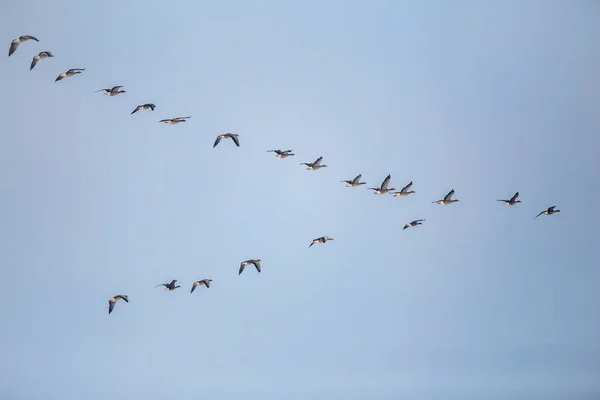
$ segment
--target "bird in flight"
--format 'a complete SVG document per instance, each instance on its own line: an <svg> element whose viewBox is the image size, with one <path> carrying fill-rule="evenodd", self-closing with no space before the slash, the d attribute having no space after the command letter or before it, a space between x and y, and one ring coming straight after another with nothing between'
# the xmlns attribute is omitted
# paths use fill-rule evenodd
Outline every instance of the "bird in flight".
<svg viewBox="0 0 600 400"><path fill-rule="evenodd" d="M192 117L190 116L186 116L188 117L179 117L168 119L164 119L159 121L159 123L163 123L171 125L175 125L180 123L183 122L187 122L186 120Z"/></svg>
<svg viewBox="0 0 600 400"><path fill-rule="evenodd" d="M367 183L365 182L360 182L360 180L362 176L362 174L358 174L354 179L350 180L343 180L340 182L344 182L346 183L346 187L356 187Z"/></svg>
<svg viewBox="0 0 600 400"><path fill-rule="evenodd" d="M510 199L506 200L496 200L502 202L506 205L508 206L512 206L522 201L518 200L517 199L519 195L519 192L516 192Z"/></svg>
<svg viewBox="0 0 600 400"><path fill-rule="evenodd" d="M452 198L455 192L453 188L442 200L435 201L432 203L443 205L447 205L460 201Z"/></svg>
<svg viewBox="0 0 600 400"><path fill-rule="evenodd" d="M414 227L418 225L422 225L422 222L426 220L424 219L418 219L420 220L415 220L411 222L404 225L403 230L408 229L406 228Z"/></svg>
<svg viewBox="0 0 600 400"><path fill-rule="evenodd" d="M11 43L8 54L9 57L17 50L18 46L22 43L24 43L30 40L35 40L33 41L39 42L39 41L36 37L29 35L23 35L11 41Z"/></svg>
<svg viewBox="0 0 600 400"><path fill-rule="evenodd" d="M49 51L42 51L37 55L33 57L30 67L30 71L35 67L39 60L45 59L48 58L52 58L55 56Z"/></svg>
<svg viewBox="0 0 600 400"><path fill-rule="evenodd" d="M85 70L85 68L76 68L72 69L69 69L69 70L58 75L59 76L55 79L55 83L56 82L68 77L71 77L77 74L81 74L83 70L84 72Z"/></svg>
<svg viewBox="0 0 600 400"><path fill-rule="evenodd" d="M129 302L128 297L127 295L116 295L108 300L109 304L109 312L107 313L111 314L118 300L123 300L128 303Z"/></svg>
<svg viewBox="0 0 600 400"><path fill-rule="evenodd" d="M541 215L552 215L552 214L560 212L560 210L555 210L556 206L552 206L547 209L539 213L534 219L540 216Z"/></svg>
<svg viewBox="0 0 600 400"><path fill-rule="evenodd" d="M259 273L261 272L261 267L260 263L261 259L250 259L240 263L239 274L237 275L241 275L247 265L252 264L253 264Z"/></svg>
<svg viewBox="0 0 600 400"><path fill-rule="evenodd" d="M225 133L227 134L218 135L213 145L213 149L214 148L219 144L221 140L226 139L232 139L236 146L239 147L240 145L239 140L239 136L238 134L230 133Z"/></svg>
<svg viewBox="0 0 600 400"><path fill-rule="evenodd" d="M322 244L327 242L328 241L334 240L334 239L328 236L323 236L312 240L311 245L310 243L309 248L316 244Z"/></svg>
<svg viewBox="0 0 600 400"><path fill-rule="evenodd" d="M204 279L202 280L201 280L194 282L191 289L190 294L194 292L194 291L197 287L203 285L207 287L205 288L210 288L210 285L212 281L212 279Z"/></svg>
<svg viewBox="0 0 600 400"><path fill-rule="evenodd" d="M389 183L391 179L391 175L388 175L384 180L379 188L369 188L370 190L374 190L373 194L378 194L380 195L389 193L391 191L395 190L395 188L388 188Z"/></svg>
<svg viewBox="0 0 600 400"><path fill-rule="evenodd" d="M172 291L180 287L179 285L175 286L175 284L177 281L178 280L173 280L169 283L165 283L157 285L156 287L164 286L165 288L165 290Z"/></svg>
<svg viewBox="0 0 600 400"><path fill-rule="evenodd" d="M294 156L293 150L282 150L284 151L277 149L279 150L269 150L266 152L272 152L276 153L275 156L276 157L281 159L286 158L290 156Z"/></svg>
<svg viewBox="0 0 600 400"><path fill-rule="evenodd" d="M104 95L110 96L114 96L128 92L125 90L120 90L123 86L118 85L120 86L115 86L109 89L108 88L102 89L96 91L94 92L99 92L104 91Z"/></svg>
<svg viewBox="0 0 600 400"><path fill-rule="evenodd" d="M311 163L302 163L299 165L306 165L307 167L306 169L311 171L318 170L322 168L328 167L327 165L323 164L321 164L323 157L321 156L313 162Z"/></svg>
<svg viewBox="0 0 600 400"><path fill-rule="evenodd" d="M410 194L417 193L414 191L409 191L409 190L413 184L412 180L411 182L404 187L398 192L394 192L393 195L393 197L404 197L409 195Z"/></svg>
<svg viewBox="0 0 600 400"><path fill-rule="evenodd" d="M139 105L132 111L130 115L134 114L135 113L140 110L144 110L151 109L153 112L156 106L154 104L150 103L145 103L147 104Z"/></svg>

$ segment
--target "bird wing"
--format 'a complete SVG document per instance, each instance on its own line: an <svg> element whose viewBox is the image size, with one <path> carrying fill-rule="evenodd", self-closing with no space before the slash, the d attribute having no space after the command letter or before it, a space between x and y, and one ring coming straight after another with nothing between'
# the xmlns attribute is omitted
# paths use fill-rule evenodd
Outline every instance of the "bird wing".
<svg viewBox="0 0 600 400"><path fill-rule="evenodd" d="M154 104L150 103L146 105L151 108L151 109L153 112L156 106Z"/></svg>
<svg viewBox="0 0 600 400"><path fill-rule="evenodd" d="M129 296L123 295L118 295L114 297L116 298L114 299L121 299L125 301L125 302L129 302L128 297Z"/></svg>
<svg viewBox="0 0 600 400"><path fill-rule="evenodd" d="M233 140L237 147L241 146L240 145L239 141L239 137L236 135L230 135L231 139Z"/></svg>
<svg viewBox="0 0 600 400"><path fill-rule="evenodd" d="M356 176L350 183L354 185L358 184L360 180L360 179L362 176L362 174L360 174Z"/></svg>
<svg viewBox="0 0 600 400"><path fill-rule="evenodd" d="M172 280L170 284L168 285L170 286L174 286L177 281L178 280Z"/></svg>
<svg viewBox="0 0 600 400"><path fill-rule="evenodd" d="M32 61L30 65L30 71L35 67L37 63L39 58L36 56L34 56Z"/></svg>
<svg viewBox="0 0 600 400"><path fill-rule="evenodd" d="M405 192L408 191L408 188L409 190L413 183L412 181L411 181L410 183L405 186L401 189L401 192Z"/></svg>
<svg viewBox="0 0 600 400"><path fill-rule="evenodd" d="M544 213L545 212L547 211L543 211L541 212L537 215L534 217L534 219L538 217Z"/></svg>
<svg viewBox="0 0 600 400"><path fill-rule="evenodd" d="M221 140L221 136L220 135L218 136L217 137L213 145L213 149L214 148L218 145Z"/></svg>
<svg viewBox="0 0 600 400"><path fill-rule="evenodd" d="M19 45L19 42L11 42L8 55L9 57L15 52Z"/></svg>
<svg viewBox="0 0 600 400"><path fill-rule="evenodd" d="M455 191L453 190L455 189L451 190L444 198L445 203L446 202L450 200L451 200L451 198Z"/></svg>
<svg viewBox="0 0 600 400"><path fill-rule="evenodd" d="M239 272L238 276L239 274L240 276L243 271L245 267L245 265L243 262L240 266Z"/></svg>
<svg viewBox="0 0 600 400"><path fill-rule="evenodd" d="M320 165L323 158L324 157L320 157L312 163L312 166L316 166Z"/></svg>
<svg viewBox="0 0 600 400"><path fill-rule="evenodd" d="M427 221L424 219L420 219L413 221L413 223L422 222Z"/></svg>
<svg viewBox="0 0 600 400"><path fill-rule="evenodd" d="M109 304L109 314L113 311L115 304L116 303L110 300L108 300Z"/></svg>
<svg viewBox="0 0 600 400"><path fill-rule="evenodd" d="M112 87L111 91L116 91L124 86L118 85L120 86L116 86Z"/></svg>
<svg viewBox="0 0 600 400"><path fill-rule="evenodd" d="M512 203L513 202L518 198L519 194L519 192L516 192L513 196L509 201Z"/></svg>
<svg viewBox="0 0 600 400"><path fill-rule="evenodd" d="M55 82L62 80L64 77L64 75L63 74L59 74L55 80Z"/></svg>
<svg viewBox="0 0 600 400"><path fill-rule="evenodd" d="M142 107L143 106L138 106L131 112L130 116L131 115L135 113L141 109Z"/></svg>
<svg viewBox="0 0 600 400"><path fill-rule="evenodd" d="M203 280L204 285L208 288L210 288L210 285L211 281L207 279Z"/></svg>
<svg viewBox="0 0 600 400"><path fill-rule="evenodd" d="M33 40L37 42L39 42L39 41L36 37L29 35L25 35L25 38Z"/></svg>
<svg viewBox="0 0 600 400"><path fill-rule="evenodd" d="M154 287L158 287L163 286L168 287L168 284L164 283L162 284L157 285Z"/></svg>
<svg viewBox="0 0 600 400"><path fill-rule="evenodd" d="M387 189L389 183L391 179L391 175L388 175L384 180L381 185L381 189Z"/></svg>
<svg viewBox="0 0 600 400"><path fill-rule="evenodd" d="M552 206L548 208L547 211L550 212L554 211L554 210L556 206Z"/></svg>
<svg viewBox="0 0 600 400"><path fill-rule="evenodd" d="M199 284L199 281L195 282L194 282L191 289L190 294L193 293L196 288Z"/></svg>
<svg viewBox="0 0 600 400"><path fill-rule="evenodd" d="M253 260L252 263L256 268L259 273L261 272L261 266L259 261L257 261Z"/></svg>

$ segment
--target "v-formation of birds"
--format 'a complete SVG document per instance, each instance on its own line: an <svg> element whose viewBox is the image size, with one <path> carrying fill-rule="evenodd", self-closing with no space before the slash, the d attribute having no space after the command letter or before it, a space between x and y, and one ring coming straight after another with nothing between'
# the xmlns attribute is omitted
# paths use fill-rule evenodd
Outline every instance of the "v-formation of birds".
<svg viewBox="0 0 600 400"><path fill-rule="evenodd" d="M398 191L394 188L389 188L392 175L387 175L379 187L372 187L373 194L382 195L392 193L392 197L404 197L417 193L411 189L413 182L407 184ZM31 41L40 42L36 37L29 35L24 35L11 41L8 56L12 56L21 44ZM222 140L230 139L238 147L240 146L239 135L234 133L225 133L217 136L212 148L217 146ZM50 51L44 50L33 56L30 66L30 72L41 60L55 57ZM261 270L261 259L248 259L240 263L238 275L242 274L246 266L253 265L259 274ZM95 92L103 92L107 96L115 96L127 93L120 84L109 88L100 89ZM322 156L311 162L304 162L300 164L306 166L306 170L316 171L329 166L322 164L323 158ZM55 82L80 74L86 69L84 68L72 68L58 75ZM362 173L351 179L342 181L347 187L354 188L366 184L362 179ZM432 203L442 205L449 205L459 201L453 198L455 192L453 188L443 198ZM113 312L116 303L120 300L129 303L129 297L125 295L116 295L109 299L109 314ZM273 152L277 158L284 159L295 155L292 149L285 150L273 149L266 152ZM191 116L163 119L158 122L170 125L176 125L187 121ZM520 192L516 192L510 199L497 199L509 207L522 202L518 199ZM136 106L130 114L132 115L139 111L146 110L154 111L156 107L152 102ZM193 293L198 286L210 287L212 279L202 279L193 283L189 294ZM550 216L561 211L554 205L537 214L534 219L542 215ZM166 291L174 291L181 286L176 284L178 280L172 280L171 282L160 284L155 287L164 286ZM308 247L318 244L323 244L334 239L328 236L322 236L312 240ZM420 225L427 220L418 219L404 224L403 230Z"/></svg>

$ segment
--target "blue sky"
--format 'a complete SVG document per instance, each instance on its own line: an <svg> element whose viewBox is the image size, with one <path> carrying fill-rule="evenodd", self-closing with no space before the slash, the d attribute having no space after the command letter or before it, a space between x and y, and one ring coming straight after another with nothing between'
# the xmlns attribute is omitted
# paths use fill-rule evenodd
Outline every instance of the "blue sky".
<svg viewBox="0 0 600 400"><path fill-rule="evenodd" d="M280 1L166 2L158 1L49 2L38 0L0 4L0 32L6 46L22 33L39 37L2 60L0 179L2 193L0 251L2 257L0 398L7 399L197 399L468 399L591 399L600 396L600 326L597 251L593 249L597 236L599 184L600 6L594 1L324 1ZM413 180L416 194L404 199L373 195L363 187L349 190L340 181L358 175L375 187L389 174L396 189ZM238 277L239 262L249 258L262 258L263 273L248 268ZM329 167L312 173L298 165L321 156ZM241 148L226 140L212 149L216 134L238 132ZM117 293L131 296L108 316L106 300ZM122 84L129 93L111 98L93 90ZM29 70L32 55L48 49L56 56ZM452 189L460 202L447 207L431 204ZM192 281L212 277L213 287L188 294ZM279 161L266 149L293 149L298 156ZM60 71L86 67L84 74L54 83ZM176 278L184 288L170 293L153 286ZM159 119L191 115L190 121L176 126L158 124ZM519 190L523 203L509 208L494 200L508 198ZM563 210L559 215L531 219L552 204ZM324 234L337 240L308 249L311 240ZM137 104L156 103L157 109L129 115ZM402 231L405 222L425 217L425 225Z"/></svg>

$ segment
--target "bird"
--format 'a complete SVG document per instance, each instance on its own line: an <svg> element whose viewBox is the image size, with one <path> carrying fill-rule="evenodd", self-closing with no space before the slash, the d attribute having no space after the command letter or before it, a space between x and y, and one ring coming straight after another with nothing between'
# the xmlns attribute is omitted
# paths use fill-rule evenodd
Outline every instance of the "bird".
<svg viewBox="0 0 600 400"><path fill-rule="evenodd" d="M299 165L305 165L308 167L305 169L310 170L319 170L317 169L328 167L327 165L323 164L321 164L323 157L321 156L312 163L302 163Z"/></svg>
<svg viewBox="0 0 600 400"><path fill-rule="evenodd" d="M94 92L99 92L104 91L104 95L111 96L115 96L122 93L126 93L126 90L119 90L124 86L115 86L109 89L108 88L102 89L96 91Z"/></svg>
<svg viewBox="0 0 600 400"><path fill-rule="evenodd" d="M212 279L204 279L202 280L201 280L194 282L191 289L190 294L193 293L196 288L197 287L205 284L206 288L210 288L210 285L212 281Z"/></svg>
<svg viewBox="0 0 600 400"><path fill-rule="evenodd" d="M552 206L547 209L539 213L534 219L540 216L541 215L552 215L552 214L560 212L560 210L555 210L555 207L557 206Z"/></svg>
<svg viewBox="0 0 600 400"><path fill-rule="evenodd" d="M261 259L250 259L240 263L239 275L241 275L241 274L246 266L250 264L253 264L259 273L261 272L261 267L260 263Z"/></svg>
<svg viewBox="0 0 600 400"><path fill-rule="evenodd" d="M377 194L381 195L382 194L386 194L391 191L395 190L395 188L389 188L388 190L388 185L391 179L391 175L389 174L384 180L379 188L369 188L370 190L374 190L373 194Z"/></svg>
<svg viewBox="0 0 600 400"><path fill-rule="evenodd" d="M452 197L455 192L453 188L442 200L435 201L432 203L443 205L448 205L458 201L460 200L452 199Z"/></svg>
<svg viewBox="0 0 600 400"><path fill-rule="evenodd" d="M178 280L173 280L169 283L165 283L157 285L156 287L164 286L166 291L167 290L172 291L180 287L179 285L175 286L175 284L177 281Z"/></svg>
<svg viewBox="0 0 600 400"><path fill-rule="evenodd" d="M267 152L272 152L276 153L275 156L276 157L281 159L286 158L290 156L295 156L295 153L294 155L293 150L282 150L284 151L277 149L279 150L267 150Z"/></svg>
<svg viewBox="0 0 600 400"><path fill-rule="evenodd" d="M393 193L393 197L404 197L409 195L410 194L417 193L414 191L408 191L411 187L413 184L412 180L411 182L402 188L399 192L395 192Z"/></svg>
<svg viewBox="0 0 600 400"><path fill-rule="evenodd" d="M506 200L498 200L496 201L504 202L504 204L508 206L512 206L516 204L521 202L520 200L516 200L518 197L519 196L519 192L516 192L510 199Z"/></svg>
<svg viewBox="0 0 600 400"><path fill-rule="evenodd" d="M108 300L109 304L109 313L108 311L109 315L113 310L117 301L121 299L125 301L125 302L129 302L128 297L127 295L116 295Z"/></svg>
<svg viewBox="0 0 600 400"><path fill-rule="evenodd" d="M35 67L39 60L45 59L48 58L52 58L55 56L49 51L42 51L37 55L33 57L30 67L30 71Z"/></svg>
<svg viewBox="0 0 600 400"><path fill-rule="evenodd" d="M8 54L9 57L17 50L18 46L22 43L24 43L30 40L35 40L33 41L39 42L39 41L36 37L29 35L23 35L11 41L11 43Z"/></svg>
<svg viewBox="0 0 600 400"><path fill-rule="evenodd" d="M334 239L328 236L323 236L312 240L311 245L310 243L309 248L313 246L315 244L322 244L328 242L326 241L334 240Z"/></svg>
<svg viewBox="0 0 600 400"><path fill-rule="evenodd" d="M134 114L135 113L140 110L144 110L151 109L153 112L156 106L154 104L150 103L145 103L147 104L139 105L132 111L130 115Z"/></svg>
<svg viewBox="0 0 600 400"><path fill-rule="evenodd" d="M164 119L159 121L159 123L163 123L167 124L172 125L178 124L182 122L186 122L186 118L187 119L191 118L191 116L186 116L188 117L179 117L168 119Z"/></svg>
<svg viewBox="0 0 600 400"><path fill-rule="evenodd" d="M418 225L422 225L422 222L426 220L424 219L418 219L420 220L415 220L411 222L404 225L403 230L407 229L408 228L413 227Z"/></svg>
<svg viewBox="0 0 600 400"><path fill-rule="evenodd" d="M85 68L75 68L73 69L69 69L69 70L58 75L58 76L55 80L55 82L59 81L67 77L69 77L73 76L77 74L81 74L83 70L84 72L85 70Z"/></svg>
<svg viewBox="0 0 600 400"><path fill-rule="evenodd" d="M214 148L219 144L222 139L232 139L236 146L238 147L240 146L239 141L239 135L234 133L227 133L219 135L218 135L213 145L213 149Z"/></svg>
<svg viewBox="0 0 600 400"><path fill-rule="evenodd" d="M346 183L346 187L356 187L367 183L365 182L360 182L360 180L362 176L362 174L358 174L354 179L350 180L343 180L339 182L344 182Z"/></svg>

